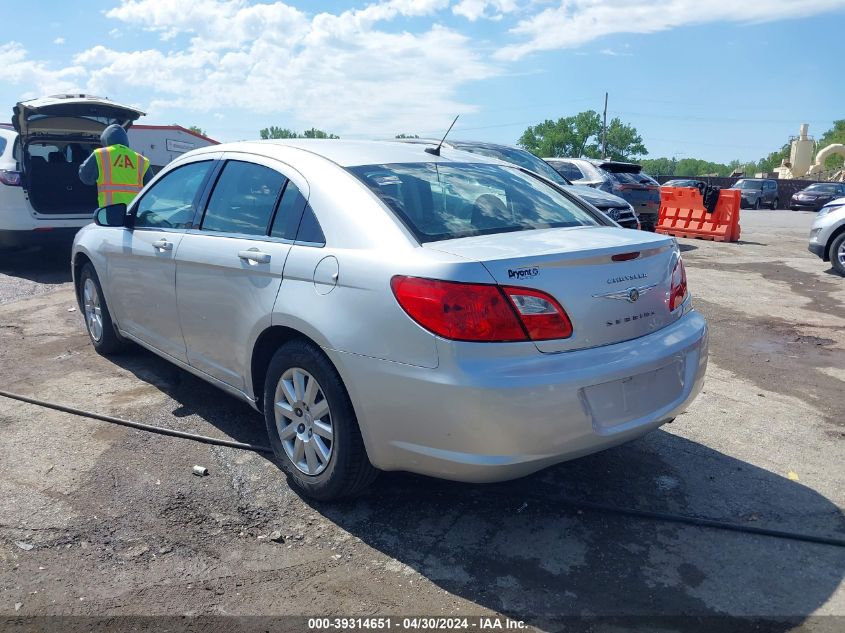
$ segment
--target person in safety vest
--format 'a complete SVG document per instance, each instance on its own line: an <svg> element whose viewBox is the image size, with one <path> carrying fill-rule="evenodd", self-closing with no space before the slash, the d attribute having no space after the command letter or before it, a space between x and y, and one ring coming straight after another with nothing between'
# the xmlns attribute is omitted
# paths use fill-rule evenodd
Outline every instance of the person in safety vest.
<svg viewBox="0 0 845 633"><path fill-rule="evenodd" d="M129 148L128 136L124 128L115 124L107 127L101 135L102 147L97 149L79 166L79 177L82 182L89 185L97 184L98 196L98 207L119 203L129 204L135 196L152 177L152 173L149 169L150 160Z"/></svg>

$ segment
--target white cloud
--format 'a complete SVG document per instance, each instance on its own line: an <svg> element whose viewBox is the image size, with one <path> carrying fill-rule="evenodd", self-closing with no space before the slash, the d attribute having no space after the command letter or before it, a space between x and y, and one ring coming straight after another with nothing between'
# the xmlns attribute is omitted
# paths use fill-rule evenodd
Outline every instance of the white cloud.
<svg viewBox="0 0 845 633"><path fill-rule="evenodd" d="M651 33L686 25L717 22L749 23L803 17L845 8L845 0L769 0L765 2L736 2L732 0L711 0L704 5L695 0L560 0L559 6L547 9L521 21L510 32L524 40L520 43L505 46L495 54L498 59L515 60L535 51L574 48L603 36L621 33Z"/></svg>
<svg viewBox="0 0 845 633"><path fill-rule="evenodd" d="M605 48L598 51L603 55L612 56L616 56L631 57L632 55L631 53L626 51L624 52L617 52L616 50L609 48ZM628 45L625 45L624 48L628 49Z"/></svg>
<svg viewBox="0 0 845 633"><path fill-rule="evenodd" d="M64 37L58 37L53 40L53 43L57 45L61 45L65 43L65 41L66 41Z"/></svg>
<svg viewBox="0 0 845 633"><path fill-rule="evenodd" d="M467 83L495 75L499 70L481 58L469 38L434 21L415 33L400 30L390 21L431 16L447 8L450 0L389 0L371 4L359 10L311 15L280 2L253 5L243 0L125 0L104 14L126 31L137 27L157 33L163 41L143 50L120 50L116 44L103 43L75 55L69 68L56 71L56 77L77 79L75 88L139 105L153 116L164 117L176 109L210 113L233 110L243 113L245 122L256 120L293 127L317 126L340 134L391 135L396 132L441 126L456 114L474 111L477 107L456 98L457 91ZM27 60L18 53L12 66L46 69L44 64ZM24 83L25 72L17 71L15 83Z"/></svg>
<svg viewBox="0 0 845 633"><path fill-rule="evenodd" d="M479 19L484 18L497 21L502 19L504 14L514 12L518 8L515 0L460 0L457 4L452 7L452 12L456 15L460 15L473 22ZM492 14L487 13L488 8L492 10Z"/></svg>
<svg viewBox="0 0 845 633"><path fill-rule="evenodd" d="M38 94L49 94L71 90L85 74L85 69L77 65L73 65L57 70L50 69L46 63L28 59L28 51L19 43L15 41L0 45L0 81L16 84L25 84Z"/></svg>

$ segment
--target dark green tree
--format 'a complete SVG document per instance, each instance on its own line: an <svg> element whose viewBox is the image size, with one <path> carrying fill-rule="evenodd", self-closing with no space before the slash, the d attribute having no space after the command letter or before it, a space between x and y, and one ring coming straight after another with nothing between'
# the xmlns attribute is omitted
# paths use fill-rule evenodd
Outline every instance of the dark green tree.
<svg viewBox="0 0 845 633"><path fill-rule="evenodd" d="M602 154L602 119L596 111L588 110L575 115L561 118L555 121L548 120L526 129L518 141L518 145L542 157L585 157L600 158ZM628 160L648 153L642 138L633 126L623 123L618 117L610 121L607 131L607 157L616 160Z"/></svg>
<svg viewBox="0 0 845 633"><path fill-rule="evenodd" d="M323 139L339 139L340 137L334 134L323 131L312 127L310 130L306 130L300 138Z"/></svg>
<svg viewBox="0 0 845 633"><path fill-rule="evenodd" d="M306 130L302 133L298 133L290 129L274 126L270 126L259 131L261 139L294 139L299 138L322 139L339 139L339 136L314 128Z"/></svg>
<svg viewBox="0 0 845 633"><path fill-rule="evenodd" d="M648 154L642 138L634 127L624 123L618 118L613 118L607 128L606 149L606 155L604 158L621 161L626 161L638 156L643 156ZM601 147L597 147L597 157L601 157Z"/></svg>
<svg viewBox="0 0 845 633"><path fill-rule="evenodd" d="M601 119L595 111L590 110L573 116L560 118L556 121L548 120L526 129L518 141L519 146L541 157L577 157L595 155L595 140L601 132Z"/></svg>
<svg viewBox="0 0 845 633"><path fill-rule="evenodd" d="M207 136L206 131L198 126L192 125L187 128L187 129L203 136Z"/></svg>
<svg viewBox="0 0 845 633"><path fill-rule="evenodd" d="M297 133L292 130L275 126L271 126L260 130L260 137L265 140L270 139L287 139L298 138Z"/></svg>

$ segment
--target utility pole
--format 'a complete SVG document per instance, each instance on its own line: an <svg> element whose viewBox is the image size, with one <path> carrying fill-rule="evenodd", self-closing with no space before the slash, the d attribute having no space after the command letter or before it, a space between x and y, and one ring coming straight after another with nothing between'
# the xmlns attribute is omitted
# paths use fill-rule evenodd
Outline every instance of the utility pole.
<svg viewBox="0 0 845 633"><path fill-rule="evenodd" d="M602 140L602 160L607 158L607 115L608 95L606 91L605 96L604 110L603 117Z"/></svg>

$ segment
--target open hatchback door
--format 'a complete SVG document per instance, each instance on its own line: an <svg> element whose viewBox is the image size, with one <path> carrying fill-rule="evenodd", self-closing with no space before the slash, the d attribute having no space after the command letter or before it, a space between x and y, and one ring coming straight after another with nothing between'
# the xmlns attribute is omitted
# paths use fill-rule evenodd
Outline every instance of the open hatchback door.
<svg viewBox="0 0 845 633"><path fill-rule="evenodd" d="M107 126L117 124L127 129L136 120L145 113L132 107L122 105L105 98L81 94L66 94L49 96L21 102L14 107L13 125L19 134L22 146L35 138L65 136L82 137L96 141Z"/></svg>
<svg viewBox="0 0 845 633"><path fill-rule="evenodd" d="M31 204L36 213L47 215L88 215L97 207L96 187L82 184L78 176L79 165L100 145L99 139L103 130L110 125L117 124L127 129L144 113L136 108L125 106L104 98L80 94L66 94L39 98L18 103L13 109L13 125L20 136L22 183Z"/></svg>

